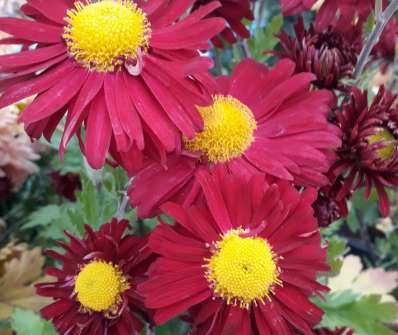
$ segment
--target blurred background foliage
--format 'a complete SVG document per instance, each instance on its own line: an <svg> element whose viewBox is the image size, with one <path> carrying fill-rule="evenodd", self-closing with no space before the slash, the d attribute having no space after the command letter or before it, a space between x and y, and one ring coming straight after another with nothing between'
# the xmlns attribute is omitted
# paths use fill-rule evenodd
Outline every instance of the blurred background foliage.
<svg viewBox="0 0 398 335"><path fill-rule="evenodd" d="M57 149L61 134L58 130L52 144L41 141L40 160L36 162L40 168L39 172L29 177L19 191L11 193L0 201L0 335L15 333L19 335L52 335L57 333L50 323L41 319L37 312L43 302L34 296L32 284L41 276L43 265L48 262L42 254L42 250L49 247L54 248L56 240L64 238L63 231L67 230L79 235L83 232L84 224L89 224L96 228L114 216L120 206L129 179L121 169L108 166L100 171L93 171L86 163L80 152L77 140L72 141L63 159L59 157ZM356 193L350 203L350 214L346 219L342 219L322 230L325 242L329 247L328 260L333 272L322 277L323 282L335 283L324 299L316 298L316 303L326 311L322 325L329 328L350 327L359 335L385 335L396 334L393 324L398 323L398 310L395 300L398 296L396 288L398 277L396 272L390 272L398 269L398 191L390 191L392 202L391 217L381 219L375 195L365 202L361 192ZM271 66L275 63L275 58L270 51L279 46L275 34L282 29L292 34L294 18L283 18L280 14L279 2L275 0L256 1L255 10L255 20L247 23L253 35L248 41L240 41L234 45L226 45L224 49L213 49L212 55L215 61L214 74L219 75L229 74L242 57L252 57ZM370 65L360 78L359 85L369 90L369 99L377 92L377 78L378 64ZM123 215L131 222L135 233L142 235L151 230L156 224L156 220L137 220L134 210L129 207ZM145 330L144 334L171 335L183 334L188 328L183 322L176 320L154 330ZM398 72L393 69L389 73L388 83L393 90L397 87ZM0 1L0 8L4 15L15 11L15 2L9 1L2 6ZM7 292L19 290L19 296L9 297ZM313 19L313 13L307 13L305 17L306 23ZM362 290L358 290L358 281L366 283ZM367 30L373 25L370 20Z"/></svg>

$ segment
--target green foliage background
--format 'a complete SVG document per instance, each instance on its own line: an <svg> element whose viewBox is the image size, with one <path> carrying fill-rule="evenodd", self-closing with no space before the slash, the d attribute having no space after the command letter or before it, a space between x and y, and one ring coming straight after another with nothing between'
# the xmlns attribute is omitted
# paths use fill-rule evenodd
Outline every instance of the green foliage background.
<svg viewBox="0 0 398 335"><path fill-rule="evenodd" d="M64 238L63 231L68 230L80 236L83 232L84 224L90 224L95 228L107 221L116 213L129 180L122 170L106 167L100 171L91 170L82 157L77 141L72 141L62 163L57 152L58 142L61 134L58 132L49 153L43 156L39 164L41 169L39 174L31 177L25 184L22 190L0 205L0 217L11 223L0 237L0 246L5 246L11 236L34 246L55 248L53 241ZM393 201L391 221L393 228L389 231L378 230L377 223L381 221L375 195L368 202L364 202L362 194L356 194L352 200L350 214L346 220L340 220L323 231L325 242L329 244L328 261L332 269L331 273L320 278L326 283L328 276L338 275L342 262L342 256L349 251L360 255L364 264L369 267L382 267L387 270L398 269L398 236L396 232L398 211L398 196L396 192L391 191ZM323 299L315 299L316 303L325 310L325 317L321 324L326 327L350 327L355 330L357 335L389 335L397 334L386 325L398 319L398 310L396 305L391 303L382 303L378 295L367 295L361 296L350 291L332 292ZM227 46L222 50L212 51L216 66L213 70L215 74L228 74L241 59L249 55L261 62L271 65L276 61L270 52L265 52L279 47L275 34L282 28L292 33L292 18L284 19L280 14L278 1L272 0L263 5L261 0L256 5L255 22L247 23L253 33L251 39L245 42L241 41L233 46ZM53 335L57 333L50 323L43 320L31 311L15 309L11 319L0 324L0 329L10 325L17 335ZM81 174L82 190L77 193L77 202L68 202L56 195L49 173L55 169L64 174L70 172ZM129 207L124 216L132 222L134 232L141 235L151 230L156 225L156 220L137 220L134 210ZM154 330L157 335L173 335L184 334L187 330L187 325L180 321L176 320ZM374 68L369 68L359 83L364 87L369 87L369 78ZM314 16L308 13L305 20L310 21ZM146 329L144 333L151 334L151 330ZM367 26L371 27L373 23L369 22Z"/></svg>

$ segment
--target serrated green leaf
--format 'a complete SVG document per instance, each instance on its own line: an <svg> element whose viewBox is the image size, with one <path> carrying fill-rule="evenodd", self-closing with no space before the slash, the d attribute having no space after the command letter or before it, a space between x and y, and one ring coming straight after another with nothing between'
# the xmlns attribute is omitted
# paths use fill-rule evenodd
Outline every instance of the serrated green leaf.
<svg viewBox="0 0 398 335"><path fill-rule="evenodd" d="M58 170L61 174L72 173L79 173L83 171L84 163L84 157L81 153L80 147L78 141L74 136L69 143L66 151L63 157L62 162L58 153L59 144L61 140L62 135L62 131L56 131L53 137L50 145L52 149L57 152L53 156L51 163L53 169Z"/></svg>
<svg viewBox="0 0 398 335"><path fill-rule="evenodd" d="M372 192L368 200L364 196L364 189L361 189L353 194L352 201L352 207L349 214L349 220L351 215L355 214L356 222L348 220L348 223L351 229L354 233L358 231L360 223L365 223L372 226L379 217L378 202L377 192ZM361 222L359 222L358 218L358 214L360 214ZM352 224L355 229L352 230L350 224Z"/></svg>
<svg viewBox="0 0 398 335"><path fill-rule="evenodd" d="M279 32L283 24L283 16L279 15L272 18L272 19L266 27L257 27L252 37L248 42L248 46L250 51L253 58L260 62L265 62L271 55L263 52L267 51L271 51L279 41L275 35Z"/></svg>
<svg viewBox="0 0 398 335"><path fill-rule="evenodd" d="M23 225L23 229L27 229L36 227L41 226L46 226L51 224L55 222L59 219L61 215L61 211L59 206L55 205L49 205L40 208L34 212L28 217L27 222L27 223Z"/></svg>
<svg viewBox="0 0 398 335"><path fill-rule="evenodd" d="M186 333L187 327L187 325L179 319L175 319L162 326L157 327L156 330L155 334L158 335L171 335L182 334Z"/></svg>
<svg viewBox="0 0 398 335"><path fill-rule="evenodd" d="M340 270L342 265L342 261L341 256L343 255L347 248L347 242L345 239L334 236L330 238L329 237L328 242L327 261L331 268L331 272L327 274L329 275L327 276L332 276L337 275Z"/></svg>
<svg viewBox="0 0 398 335"><path fill-rule="evenodd" d="M82 190L76 193L76 197L78 201L82 206L82 210L84 215L82 219L87 223L96 227L100 224L99 220L101 207L99 201L100 195L95 185L90 179L85 176L81 176Z"/></svg>
<svg viewBox="0 0 398 335"><path fill-rule="evenodd" d="M344 220L342 219L340 219L330 224L329 226L321 228L321 235L325 238L329 238L337 234L338 234L338 232L343 225L344 224Z"/></svg>
<svg viewBox="0 0 398 335"><path fill-rule="evenodd" d="M40 316L29 310L15 309L11 317L11 328L15 331L16 335L56 335L58 334L51 322L41 319Z"/></svg>
<svg viewBox="0 0 398 335"><path fill-rule="evenodd" d="M332 328L347 327L353 329L357 335L392 335L397 334L385 326L385 324L394 321L398 316L398 308L397 304L388 302L381 302L381 295L370 295L361 297L353 300L354 295L350 295L349 291L345 291L338 294L328 294L324 300L319 299L315 302L326 312L321 323L321 327Z"/></svg>
<svg viewBox="0 0 398 335"><path fill-rule="evenodd" d="M356 210L353 206L350 210L346 221L348 226L351 231L351 232L355 233L358 232L360 228L360 224L359 220L357 216Z"/></svg>
<svg viewBox="0 0 398 335"><path fill-rule="evenodd" d="M324 299L315 298L316 303L323 308L335 309L339 309L341 307L352 303L356 301L359 297L359 295L350 290L346 290L339 292L335 292L327 294Z"/></svg>

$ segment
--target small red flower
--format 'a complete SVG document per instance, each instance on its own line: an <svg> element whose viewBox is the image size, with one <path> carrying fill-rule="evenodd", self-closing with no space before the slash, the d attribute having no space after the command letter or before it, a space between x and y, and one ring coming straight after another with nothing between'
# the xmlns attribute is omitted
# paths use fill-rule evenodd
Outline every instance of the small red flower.
<svg viewBox="0 0 398 335"><path fill-rule="evenodd" d="M385 187L398 186L398 152L397 148L398 132L397 128L398 122L398 110L395 105L395 97L390 94L382 87L369 107L366 92L362 92L356 88L352 88L350 100L344 104L341 111L336 113L339 125L343 132L343 145L338 151L338 160L331 169L332 179L337 178L337 184L334 185L337 202L350 197L352 192L363 186L366 187L365 198L369 197L372 189L376 188L379 197L381 214L386 217L389 212L389 203Z"/></svg>
<svg viewBox="0 0 398 335"><path fill-rule="evenodd" d="M243 19L253 20L254 18L251 7L252 0L220 0L221 6L210 14L209 17L222 17L227 21L228 25L218 36L212 39L214 45L220 48L223 48L223 44L222 39L232 44L237 41L235 34L243 38L248 38L251 34L242 22ZM193 11L213 1L214 0L196 0L193 9Z"/></svg>
<svg viewBox="0 0 398 335"><path fill-rule="evenodd" d="M295 26L295 37L291 36L285 32L281 32L278 36L281 42L282 51L275 53L279 58L288 58L296 63L296 73L305 72L310 72L316 75L316 79L313 83L319 88L334 89L344 89L341 79L350 77L354 69L362 46L361 35L361 27L357 26L352 26L352 30L348 33L342 33L330 26L324 30L317 32L312 24L307 31L304 26L304 21L301 16Z"/></svg>
<svg viewBox="0 0 398 335"><path fill-rule="evenodd" d="M282 13L284 16L288 16L297 14L301 12L310 10L316 1L317 0L280 0L281 7Z"/></svg>
<svg viewBox="0 0 398 335"><path fill-rule="evenodd" d="M339 204L332 198L319 192L318 197L313 204L314 214L317 219L318 223L320 227L326 227L337 220L341 217L341 210Z"/></svg>
<svg viewBox="0 0 398 335"><path fill-rule="evenodd" d="M208 58L200 56L198 49L209 49L209 39L225 28L225 21L220 18L204 18L220 6L217 2L212 2L185 16L193 1L168 0L146 1L139 0L93 1L53 0L47 3L30 0L20 8L30 19L0 18L0 30L12 35L0 43L26 45L25 51L0 57L0 108L30 96L36 96L23 112L21 118L30 136L36 138L43 135L50 140L61 119L66 116L63 135L60 145L61 155L73 134L78 134L85 154L92 168L101 168L111 145L123 153L134 147L141 151L149 147L161 152L170 152L177 149L181 133L190 138L203 127L202 119L194 106L208 103L210 98L204 88L213 81L207 71L213 62ZM83 127L85 138L81 140Z"/></svg>
<svg viewBox="0 0 398 335"><path fill-rule="evenodd" d="M365 23L374 10L375 6L375 0L326 0L317 14L315 22L315 27L317 31L321 31L332 25L336 31L337 30L345 34L352 33L353 22L358 28L356 34L360 36ZM395 46L398 36L398 28L394 16L388 23L381 36L379 42L372 51L372 55L376 58L382 58L384 61L384 67L393 61L395 56ZM388 0L383 0L383 9L388 5Z"/></svg>
<svg viewBox="0 0 398 335"><path fill-rule="evenodd" d="M51 175L52 180L57 194L64 197L72 202L76 200L75 192L81 190L81 182L79 174L71 173L67 173L63 175L59 171L54 171Z"/></svg>
<svg viewBox="0 0 398 335"><path fill-rule="evenodd" d="M330 182L324 174L328 170L334 159L332 152L340 145L339 130L328 122L326 117L334 100L332 94L327 90L311 91L310 86L315 76L309 73L294 74L295 64L288 60L280 61L272 70L252 60L245 60L236 68L231 77L219 77L218 88L214 92L212 105L198 108L204 119L204 130L191 140L185 138L181 155L171 155L164 159L168 161L163 164L151 161L136 175L129 190L132 205L137 206L139 215L144 217L156 214L158 206L168 200L182 201L187 204L193 201L200 191L195 175L197 171L221 165L233 173L249 177L260 172L264 173L305 186L321 186ZM125 163L121 162L125 167L130 162L128 158Z"/></svg>
<svg viewBox="0 0 398 335"><path fill-rule="evenodd" d="M143 280L150 254L146 241L136 236L124 234L129 225L126 220L120 221L114 219L109 223L102 225L99 232L95 232L87 225L85 239L80 239L67 232L66 235L70 240L69 244L62 242L58 242L59 246L65 250L64 255L54 251L47 251L48 255L62 264L61 268L50 267L45 270L47 274L56 278L54 282L38 284L37 291L39 295L53 297L56 301L41 311L43 317L48 320L52 320L55 326L61 335L75 335L79 334L92 335L117 335L124 334L139 335L143 326L140 320L144 316L142 302L136 291L136 286Z"/></svg>
<svg viewBox="0 0 398 335"><path fill-rule="evenodd" d="M305 334L313 334L312 329L321 319L323 312L309 300L309 296L328 289L316 281L317 271L329 271L325 262L326 250L321 247L321 237L311 206L316 197L316 191L311 189L301 193L284 181L268 183L259 175L248 180L226 173L222 168L211 175L206 172L200 173L198 179L206 200L194 206L184 207L175 203L167 203L161 209L176 221L172 226L162 223L154 230L149 239L150 248L160 256L149 269L149 279L138 287L139 293L143 295L146 307L154 309L154 321L161 324L189 310L193 334L220 335L282 334L295 335L298 330Z"/></svg>

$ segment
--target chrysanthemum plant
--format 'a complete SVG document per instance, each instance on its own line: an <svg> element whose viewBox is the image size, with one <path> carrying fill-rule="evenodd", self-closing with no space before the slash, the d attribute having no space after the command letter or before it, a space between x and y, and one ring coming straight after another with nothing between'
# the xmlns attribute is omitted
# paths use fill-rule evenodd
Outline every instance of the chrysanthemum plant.
<svg viewBox="0 0 398 335"><path fill-rule="evenodd" d="M328 335L393 335L398 312L391 279L383 287L383 278L369 279L369 293L337 284L346 280L355 285L360 279L338 276L346 253L359 255L366 271L385 274L386 278L398 277L392 270L398 266L397 209L398 163L398 79L395 49L398 33L395 16L398 0L256 0L51 0L27 0L12 17L0 17L1 44L19 51L0 55L0 109L24 101L18 118L30 139L47 147L41 150L40 173L29 178L18 194L10 189L11 165L23 169L3 141L0 124L0 154L0 214L7 222L0 238L1 246L17 239L46 249L47 262L41 282L34 283L39 301L34 308L17 304L9 319L0 317L0 330L10 328L17 334L104 335ZM21 257L13 252L5 254L11 259ZM0 266L0 291L4 274Z"/></svg>

